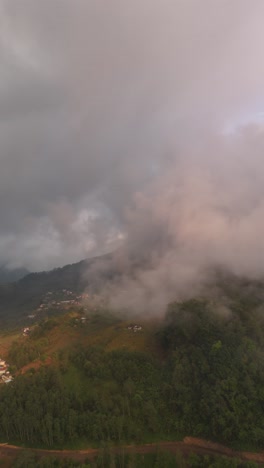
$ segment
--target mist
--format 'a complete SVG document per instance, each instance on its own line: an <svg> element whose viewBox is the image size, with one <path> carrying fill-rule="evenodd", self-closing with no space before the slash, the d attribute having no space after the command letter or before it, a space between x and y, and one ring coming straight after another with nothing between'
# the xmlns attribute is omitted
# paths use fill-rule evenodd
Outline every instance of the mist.
<svg viewBox="0 0 264 468"><path fill-rule="evenodd" d="M105 285L104 292L114 307L159 309L176 297L202 293L210 268L218 267L257 279L263 275L263 166L264 132L263 117L264 95L263 0L224 0L220 2L188 0L129 0L125 2L100 0L87 1L53 0L1 0L0 5L0 56L1 60L0 99L1 168L0 177L0 262L11 268L25 267L32 271L52 268L109 252L116 252L114 262L119 272L118 284Z"/></svg>
<svg viewBox="0 0 264 468"><path fill-rule="evenodd" d="M162 312L169 302L176 299L181 300L198 295L215 293L215 271L225 271L234 275L257 279L263 277L264 254L262 247L264 232L263 174L256 172L263 150L263 130L261 126L242 127L236 134L213 137L199 148L196 147L190 157L179 159L170 165L170 169L161 175L142 192L136 193L130 206L126 213L126 229L127 235L123 246L114 255L113 269L121 272L121 278L103 288L103 293L113 307L155 314ZM254 148L254 153L248 158L250 147Z"/></svg>

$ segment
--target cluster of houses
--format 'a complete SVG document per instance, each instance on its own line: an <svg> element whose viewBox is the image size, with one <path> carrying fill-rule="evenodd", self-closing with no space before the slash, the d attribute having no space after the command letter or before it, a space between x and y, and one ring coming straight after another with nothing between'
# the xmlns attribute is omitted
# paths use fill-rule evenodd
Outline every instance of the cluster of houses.
<svg viewBox="0 0 264 468"><path fill-rule="evenodd" d="M88 318L84 316L80 317L74 317L72 323L73 326L76 327L80 324L86 324Z"/></svg>
<svg viewBox="0 0 264 468"><path fill-rule="evenodd" d="M38 312L52 308L67 308L74 305L76 306L80 306L82 305L82 301L88 299L89 295L87 294L75 295L72 291L65 289L64 289L60 292L47 292L44 298L42 303L37 310L37 312ZM56 300L54 296L59 294L60 295L60 299L57 299ZM64 298L62 299L61 299L61 295Z"/></svg>
<svg viewBox="0 0 264 468"><path fill-rule="evenodd" d="M13 379L13 378L10 374L8 367L9 367L5 360L0 359L0 383L10 383Z"/></svg>
<svg viewBox="0 0 264 468"><path fill-rule="evenodd" d="M74 306L78 307L82 307L89 298L89 294L85 293L78 295L67 289L61 290L56 292L48 291L44 296L41 303L36 310L32 314L28 315L28 319L33 319L40 313L52 309L68 309Z"/></svg>
<svg viewBox="0 0 264 468"><path fill-rule="evenodd" d="M142 326L134 324L130 324L127 328L129 330L135 332L142 331Z"/></svg>

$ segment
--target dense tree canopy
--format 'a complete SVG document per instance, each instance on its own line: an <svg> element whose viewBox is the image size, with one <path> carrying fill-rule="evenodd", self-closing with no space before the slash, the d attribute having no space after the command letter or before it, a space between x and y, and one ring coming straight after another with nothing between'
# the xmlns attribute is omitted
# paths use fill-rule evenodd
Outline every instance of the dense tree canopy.
<svg viewBox="0 0 264 468"><path fill-rule="evenodd" d="M104 441L118 443L180 437L187 435L204 437L241 447L263 447L264 433L264 363L263 343L264 337L262 313L255 305L250 308L248 304L237 303L225 314L215 304L202 300L193 300L187 302L170 304L166 318L156 337L162 349L160 358L124 349L107 352L103 349L87 346L61 352L56 365L42 368L17 377L11 384L0 386L0 436L3 441L14 441L51 447L56 446L61 447L79 440L84 440L98 444ZM35 340L29 340L20 357L17 347L12 348L13 358L19 368L29 354L40 351L36 346L31 347Z"/></svg>

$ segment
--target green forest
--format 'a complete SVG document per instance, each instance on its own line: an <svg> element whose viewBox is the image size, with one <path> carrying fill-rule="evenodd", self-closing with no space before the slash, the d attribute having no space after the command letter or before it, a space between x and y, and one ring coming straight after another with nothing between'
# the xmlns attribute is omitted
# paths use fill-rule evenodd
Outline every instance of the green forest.
<svg viewBox="0 0 264 468"><path fill-rule="evenodd" d="M0 436L3 441L50 448L77 447L80 442L97 447L103 443L118 444L181 439L186 435L207 438L239 449L263 449L264 439L264 357L263 346L264 338L263 315L257 304L235 303L228 313L221 311L214 303L204 300L191 300L186 302L170 304L165 318L155 336L161 354L155 357L148 353L121 349L108 352L103 347L79 346L59 352L57 365L45 366L38 370L30 369L23 375L18 375L10 385L0 385ZM24 364L24 359L14 347L10 352L10 363L18 366ZM35 356L36 346L31 349L34 338L28 341L28 352Z"/></svg>

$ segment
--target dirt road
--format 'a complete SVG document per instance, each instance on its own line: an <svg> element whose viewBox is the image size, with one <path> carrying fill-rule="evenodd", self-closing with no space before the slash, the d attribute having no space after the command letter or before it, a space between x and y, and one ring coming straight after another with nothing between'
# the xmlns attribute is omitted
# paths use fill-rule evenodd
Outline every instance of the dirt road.
<svg viewBox="0 0 264 468"><path fill-rule="evenodd" d="M225 456L229 458L237 458L246 461L253 461L259 464L264 463L264 452L257 453L249 452L242 452L236 451L222 445L201 439L189 437L186 437L183 441L167 442L161 442L156 444L130 445L118 447L113 447L110 449L111 453L134 454L155 453L157 450L168 451L175 454L181 453L186 457L192 453L195 453L201 455L216 455ZM54 450L32 449L35 454L41 458L44 457L53 456L62 459L70 458L81 462L86 460L84 459L93 459L102 451L98 449L90 449L83 450ZM21 447L5 444L0 444L0 459L4 459L10 462L6 466L11 466L12 461L23 451L28 450Z"/></svg>

